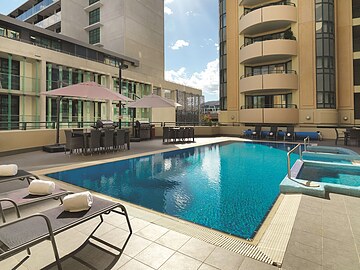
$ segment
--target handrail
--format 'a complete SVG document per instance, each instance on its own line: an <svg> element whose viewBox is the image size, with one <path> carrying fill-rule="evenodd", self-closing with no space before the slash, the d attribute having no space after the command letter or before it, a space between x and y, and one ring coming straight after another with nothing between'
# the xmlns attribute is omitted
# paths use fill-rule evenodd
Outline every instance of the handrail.
<svg viewBox="0 0 360 270"><path fill-rule="evenodd" d="M272 71L262 72L257 73L251 72L252 73L242 75L240 78L241 79L249 77L261 75L278 74L297 74L296 70L270 70Z"/></svg>
<svg viewBox="0 0 360 270"><path fill-rule="evenodd" d="M295 152L298 149L299 150L300 160L302 160L302 156L301 145L300 142L297 146L290 150L287 154L287 162L288 178L292 180L294 180L291 177L291 163L290 158L291 154Z"/></svg>
<svg viewBox="0 0 360 270"><path fill-rule="evenodd" d="M304 137L304 151L307 151L307 146L310 145L310 138L308 135L305 139Z"/></svg>
<svg viewBox="0 0 360 270"><path fill-rule="evenodd" d="M285 1L282 1L271 3L262 4L262 5L252 8L246 9L242 15L240 16L240 20L246 15L251 12L256 10L259 9L272 6L278 6L287 5L291 6L296 7L295 3L290 2L287 0L283 0Z"/></svg>

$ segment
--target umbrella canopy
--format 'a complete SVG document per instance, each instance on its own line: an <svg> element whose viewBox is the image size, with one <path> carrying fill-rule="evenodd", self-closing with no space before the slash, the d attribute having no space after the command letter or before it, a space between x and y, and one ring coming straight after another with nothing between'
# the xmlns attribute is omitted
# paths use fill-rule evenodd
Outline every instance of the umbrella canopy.
<svg viewBox="0 0 360 270"><path fill-rule="evenodd" d="M182 106L182 105L177 103L172 100L153 94L147 96L145 96L138 100L127 105L128 108L158 108L175 107Z"/></svg>
<svg viewBox="0 0 360 270"><path fill-rule="evenodd" d="M117 93L94 82L85 82L73 85L72 85L57 89L45 92L44 95L52 96L67 97L76 97L85 99L90 100L102 100L125 101L133 101L133 100L121 94Z"/></svg>

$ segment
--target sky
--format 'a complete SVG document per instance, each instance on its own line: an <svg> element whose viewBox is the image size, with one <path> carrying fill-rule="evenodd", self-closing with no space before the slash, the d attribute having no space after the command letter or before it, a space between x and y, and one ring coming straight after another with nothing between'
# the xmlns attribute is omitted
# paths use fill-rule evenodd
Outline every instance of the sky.
<svg viewBox="0 0 360 270"><path fill-rule="evenodd" d="M164 0L165 4L164 8L165 26L165 80L172 81L181 84L201 89L206 101L218 100L219 78L218 72L219 68L218 51L219 47L218 38L218 0ZM27 0L12 0L10 1L0 0L0 13L7 15L9 13Z"/></svg>

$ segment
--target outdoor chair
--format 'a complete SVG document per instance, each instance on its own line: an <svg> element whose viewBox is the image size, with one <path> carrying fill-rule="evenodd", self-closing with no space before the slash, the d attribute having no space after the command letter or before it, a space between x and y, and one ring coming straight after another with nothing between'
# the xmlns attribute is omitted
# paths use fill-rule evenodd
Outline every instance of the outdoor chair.
<svg viewBox="0 0 360 270"><path fill-rule="evenodd" d="M104 134L105 135L101 136L101 146L106 152L110 150L111 147L113 147L113 143L114 131L113 129L104 129Z"/></svg>
<svg viewBox="0 0 360 270"><path fill-rule="evenodd" d="M267 135L267 139L270 140L277 140L277 131L278 127L276 126L271 126L269 133Z"/></svg>
<svg viewBox="0 0 360 270"><path fill-rule="evenodd" d="M162 137L163 143L167 142L168 143L170 139L170 134L169 127L163 127L163 139Z"/></svg>
<svg viewBox="0 0 360 270"><path fill-rule="evenodd" d="M296 136L294 129L294 126L287 126L287 129L284 135L284 140L288 140L293 141L295 140L295 136Z"/></svg>
<svg viewBox="0 0 360 270"><path fill-rule="evenodd" d="M189 127L190 131L190 138L192 142L195 142L195 131L194 127Z"/></svg>
<svg viewBox="0 0 360 270"><path fill-rule="evenodd" d="M114 146L117 150L124 147L125 149L125 130L123 129L118 129L115 134L114 139Z"/></svg>
<svg viewBox="0 0 360 270"><path fill-rule="evenodd" d="M74 135L71 130L65 130L66 141L65 150L65 155L67 152L66 150L69 150L69 153L72 154L74 149L78 151L84 149L84 137L82 136L74 136Z"/></svg>
<svg viewBox="0 0 360 270"><path fill-rule="evenodd" d="M352 142L354 142L356 146L360 146L360 130L358 129L353 128L349 129L349 134L347 140L347 144L352 144Z"/></svg>
<svg viewBox="0 0 360 270"><path fill-rule="evenodd" d="M259 125L256 125L255 127L255 131L252 132L251 137L253 139L261 139L261 128L263 128Z"/></svg>
<svg viewBox="0 0 360 270"><path fill-rule="evenodd" d="M95 150L99 151L101 144L100 145L101 135L101 131L99 130L94 129L90 131L90 136L86 136L86 141L85 146L88 151L89 149L92 155L94 151Z"/></svg>
<svg viewBox="0 0 360 270"><path fill-rule="evenodd" d="M28 251L29 256L31 247L45 240L50 240L52 245L57 267L60 270L62 269L61 263L58 250L54 236L58 234L94 218L100 217L100 222L88 237L85 242L87 242L92 239L115 250L121 254L130 238L132 231L126 208L118 202L109 201L101 198L93 197L93 203L90 209L86 211L76 212L70 212L64 211L63 206L59 206L40 213L17 219L11 222L0 225L0 260L5 259L24 250ZM122 248L118 247L106 242L100 238L94 235L97 230L103 222L103 215L112 212L125 216L129 231L129 235L126 240ZM20 215L19 210L14 202L18 215ZM0 204L5 201L0 199Z"/></svg>
<svg viewBox="0 0 360 270"><path fill-rule="evenodd" d="M185 132L185 128L181 127L177 130L177 138L179 142L184 142L185 136L184 138Z"/></svg>
<svg viewBox="0 0 360 270"><path fill-rule="evenodd" d="M183 140L187 142L190 141L191 135L191 128L189 127L185 127L184 130L184 135Z"/></svg>

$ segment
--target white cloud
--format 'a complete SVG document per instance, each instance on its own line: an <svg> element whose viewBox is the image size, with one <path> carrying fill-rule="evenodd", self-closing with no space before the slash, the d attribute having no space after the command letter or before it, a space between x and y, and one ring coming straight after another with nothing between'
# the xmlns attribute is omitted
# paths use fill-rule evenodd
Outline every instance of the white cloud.
<svg viewBox="0 0 360 270"><path fill-rule="evenodd" d="M184 40L177 40L173 46L171 46L171 49L174 50L178 50L183 47L187 47L191 44L190 43Z"/></svg>
<svg viewBox="0 0 360 270"><path fill-rule="evenodd" d="M170 8L165 6L164 9L164 13L168 15L174 14L173 13L173 12Z"/></svg>
<svg viewBox="0 0 360 270"><path fill-rule="evenodd" d="M193 73L195 74L187 75L185 66L176 71L174 70L165 71L165 79L170 81L184 85L189 86L203 90L203 94L214 95L218 95L219 83L219 60L217 59L208 63L205 69L199 72Z"/></svg>
<svg viewBox="0 0 360 270"><path fill-rule="evenodd" d="M218 43L214 43L214 45L217 51L219 51L219 44Z"/></svg>
<svg viewBox="0 0 360 270"><path fill-rule="evenodd" d="M185 14L187 16L198 16L199 14L192 11L186 11Z"/></svg>

